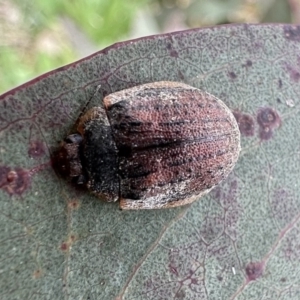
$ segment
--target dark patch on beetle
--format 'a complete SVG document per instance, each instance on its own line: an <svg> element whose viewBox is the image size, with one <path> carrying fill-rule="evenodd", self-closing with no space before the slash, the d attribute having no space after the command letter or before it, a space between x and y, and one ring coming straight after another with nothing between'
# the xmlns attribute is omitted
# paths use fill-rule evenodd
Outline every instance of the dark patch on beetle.
<svg viewBox="0 0 300 300"><path fill-rule="evenodd" d="M231 71L229 72L228 73L229 77L234 80L235 78L236 80L237 76L235 72Z"/></svg>
<svg viewBox="0 0 300 300"><path fill-rule="evenodd" d="M247 276L247 280L249 281L253 281L258 279L259 278L263 275L264 267L264 263L260 262L251 262L246 266L245 271Z"/></svg>
<svg viewBox="0 0 300 300"><path fill-rule="evenodd" d="M105 195L108 194L112 195L113 194L118 195L119 190L118 187L119 179L117 174L118 172L118 154L112 136L112 130L110 126L103 125L99 126L98 120L91 120L89 128L85 128L85 136L83 160L86 168L89 169L89 173L93 180L93 187L94 191Z"/></svg>
<svg viewBox="0 0 300 300"><path fill-rule="evenodd" d="M300 40L300 26L292 25L287 25L283 27L284 32L284 36L287 40L299 42Z"/></svg>
<svg viewBox="0 0 300 300"><path fill-rule="evenodd" d="M140 199L141 193L137 191L144 185L143 181L150 177L152 178L151 184L156 184L160 187L168 186L170 182L173 184L188 180L191 176L190 168L194 169L193 175L194 181L198 177L200 181L204 174L202 173L200 167L198 171L195 167L195 163L201 165L201 162L211 159L222 159L222 155L227 155L229 150L215 153L205 153L205 146L201 153L192 152L202 146L195 141L190 148L187 144L181 151L182 142L174 143L166 142L158 143L145 147L134 154L126 155L126 168L124 165L121 152L119 152L121 169L120 174L123 179L127 178L127 180L131 182L127 191L128 194L135 199ZM159 173L159 165L161 165L163 169L169 169L171 173L168 176L164 175L159 178L151 177ZM205 176L206 180L210 181L219 180L219 177L214 178L216 173L214 168L208 171L211 176ZM205 188L209 189L212 185L203 181L202 183ZM222 169L223 165L217 165L215 168ZM148 156L148 163L145 162L145 156ZM217 143L217 139L215 138L215 142ZM160 162L156 163L158 159ZM160 149L158 153L157 149ZM183 149L184 153L181 153Z"/></svg>
<svg viewBox="0 0 300 300"><path fill-rule="evenodd" d="M30 184L30 175L29 171L21 168L17 168L13 169L9 167L4 166L0 166L0 189L1 189L6 192L10 195L20 195L24 193L28 188Z"/></svg>
<svg viewBox="0 0 300 300"><path fill-rule="evenodd" d="M278 87L281 89L283 85L282 82L282 80L280 79L278 79Z"/></svg>
<svg viewBox="0 0 300 300"><path fill-rule="evenodd" d="M255 131L255 124L254 119L251 115L242 113L243 112L235 111L234 110L233 114L238 124L239 128L240 131L243 136L253 136Z"/></svg>
<svg viewBox="0 0 300 300"><path fill-rule="evenodd" d="M45 144L41 141L35 140L37 141L31 141L29 146L28 153L29 157L37 159L41 157L45 154Z"/></svg>
<svg viewBox="0 0 300 300"><path fill-rule="evenodd" d="M261 140L269 140L273 135L273 131L278 128L281 124L281 119L277 112L277 111L272 108L268 107L263 107L265 108L260 108L257 113L257 122L260 128L259 131L259 135Z"/></svg>

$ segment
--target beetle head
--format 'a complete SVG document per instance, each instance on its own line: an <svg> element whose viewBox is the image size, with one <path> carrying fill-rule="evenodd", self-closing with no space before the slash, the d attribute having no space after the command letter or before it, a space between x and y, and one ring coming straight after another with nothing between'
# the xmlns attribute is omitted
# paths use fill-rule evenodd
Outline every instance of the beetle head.
<svg viewBox="0 0 300 300"><path fill-rule="evenodd" d="M54 154L53 164L56 170L57 169L59 173L65 177L69 177L74 182L79 185L86 183L86 178L83 173L83 170L81 161L82 143L83 139L81 135L77 133L69 135L65 138L61 145L60 149Z"/></svg>

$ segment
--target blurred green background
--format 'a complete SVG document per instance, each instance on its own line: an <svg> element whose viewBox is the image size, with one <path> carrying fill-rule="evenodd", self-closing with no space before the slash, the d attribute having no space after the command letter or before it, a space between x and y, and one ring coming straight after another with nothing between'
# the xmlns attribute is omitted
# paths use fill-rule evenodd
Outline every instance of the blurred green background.
<svg viewBox="0 0 300 300"><path fill-rule="evenodd" d="M50 0L0 0L0 94L43 73L72 62L99 50L116 42L148 35L187 29L197 27L231 23L254 23L265 22L300 23L300 0L151 0L84 0L80 1Z"/></svg>

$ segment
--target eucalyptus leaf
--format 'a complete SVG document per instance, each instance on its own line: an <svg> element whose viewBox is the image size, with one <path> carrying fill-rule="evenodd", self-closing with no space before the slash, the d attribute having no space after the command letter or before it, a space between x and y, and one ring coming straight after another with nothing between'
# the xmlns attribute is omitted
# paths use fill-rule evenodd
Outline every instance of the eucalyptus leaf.
<svg viewBox="0 0 300 300"><path fill-rule="evenodd" d="M300 26L280 24L256 25L239 24L191 30L141 38L116 44L79 61L45 74L0 96L0 299L101 299L133 300L146 299L300 299L300 179L299 99L300 95ZM117 204L104 203L84 190L76 188L58 175L52 167L51 158L61 140L71 132L81 112L88 107L95 106L109 93L140 84L159 80L180 81L202 89L222 99L235 114L242 136L242 150L235 168L226 180L209 194L190 206L173 209L145 211L120 211Z"/></svg>

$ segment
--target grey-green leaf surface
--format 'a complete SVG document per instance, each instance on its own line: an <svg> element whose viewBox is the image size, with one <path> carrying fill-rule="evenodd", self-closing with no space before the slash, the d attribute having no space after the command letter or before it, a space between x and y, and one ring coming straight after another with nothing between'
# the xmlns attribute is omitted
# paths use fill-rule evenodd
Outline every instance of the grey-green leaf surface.
<svg viewBox="0 0 300 300"><path fill-rule="evenodd" d="M80 61L53 71L2 95L0 101L0 299L114 299L121 300L156 299L300 299L300 141L299 137L300 73L300 27L282 24L256 25L241 24L191 30L147 37L114 45ZM207 91L223 100L235 114L242 136L240 158L234 170L226 180L209 194L190 206L173 209L146 211L120 211L117 204L103 203L85 191L77 189L59 176L51 166L51 154L70 131L90 98L89 106L97 105L106 94L139 84L158 80L181 81Z"/></svg>

